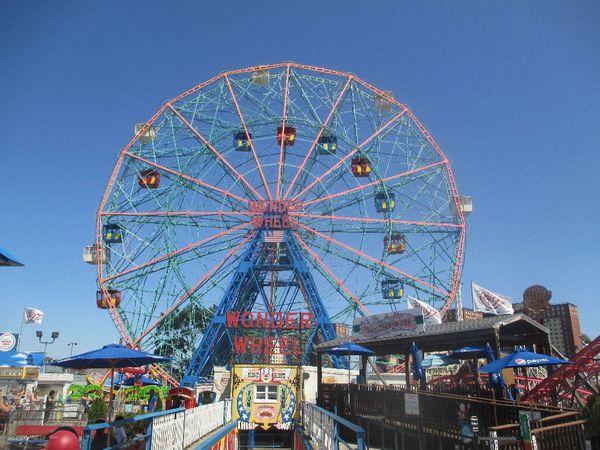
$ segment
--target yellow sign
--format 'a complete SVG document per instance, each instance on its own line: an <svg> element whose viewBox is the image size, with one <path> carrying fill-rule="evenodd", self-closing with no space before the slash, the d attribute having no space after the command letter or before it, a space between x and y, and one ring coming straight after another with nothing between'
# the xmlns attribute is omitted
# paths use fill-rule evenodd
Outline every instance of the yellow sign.
<svg viewBox="0 0 600 450"><path fill-rule="evenodd" d="M39 372L39 368L25 367L21 368L1 367L0 370L0 379L23 379L34 380L38 378Z"/></svg>
<svg viewBox="0 0 600 450"><path fill-rule="evenodd" d="M299 418L299 404L301 396L301 369L297 366L261 365L251 364L253 365L237 365L232 368L231 397L233 401L233 420L237 420L239 430L248 430L260 427L266 430L272 428L283 430L291 429L293 420Z"/></svg>

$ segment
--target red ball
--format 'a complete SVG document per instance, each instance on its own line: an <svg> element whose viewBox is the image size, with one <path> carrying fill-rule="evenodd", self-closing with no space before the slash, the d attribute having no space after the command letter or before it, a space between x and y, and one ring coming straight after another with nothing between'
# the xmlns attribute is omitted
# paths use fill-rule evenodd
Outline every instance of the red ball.
<svg viewBox="0 0 600 450"><path fill-rule="evenodd" d="M79 440L77 435L70 431L66 430L62 430L54 433L50 436L47 445L46 450L80 450L80 445Z"/></svg>

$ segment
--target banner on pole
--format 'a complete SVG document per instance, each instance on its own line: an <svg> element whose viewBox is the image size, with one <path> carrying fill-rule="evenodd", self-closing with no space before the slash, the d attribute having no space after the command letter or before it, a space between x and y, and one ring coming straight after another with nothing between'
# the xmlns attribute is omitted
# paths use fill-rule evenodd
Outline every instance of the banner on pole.
<svg viewBox="0 0 600 450"><path fill-rule="evenodd" d="M26 307L24 311L24 315L23 322L26 324L41 324L43 319L44 314L40 309Z"/></svg>
<svg viewBox="0 0 600 450"><path fill-rule="evenodd" d="M513 314L514 310L512 304L512 300L508 297L490 291L472 282L472 293L473 307L474 311L497 315Z"/></svg>
<svg viewBox="0 0 600 450"><path fill-rule="evenodd" d="M442 322L441 316L439 311L430 305L422 301L412 297L408 296L408 309L417 308L422 308L423 311L424 321L426 325L437 324L441 324Z"/></svg>

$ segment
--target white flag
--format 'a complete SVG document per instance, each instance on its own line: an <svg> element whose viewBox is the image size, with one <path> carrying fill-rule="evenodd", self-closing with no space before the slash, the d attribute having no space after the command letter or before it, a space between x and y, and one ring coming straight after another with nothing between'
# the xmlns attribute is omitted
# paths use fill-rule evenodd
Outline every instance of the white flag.
<svg viewBox="0 0 600 450"><path fill-rule="evenodd" d="M442 322L440 312L428 304L415 298L408 296L408 305L409 309L414 308L422 308L423 312L424 320L425 324L441 324Z"/></svg>
<svg viewBox="0 0 600 450"><path fill-rule="evenodd" d="M33 308L30 308L26 307L24 311L24 318L23 320L25 324L30 324L34 323L37 324L41 324L44 314L41 310Z"/></svg>
<svg viewBox="0 0 600 450"><path fill-rule="evenodd" d="M514 312L512 304L512 300L508 297L494 293L472 282L472 293L473 307L474 311L477 311L485 313L498 315L513 314Z"/></svg>

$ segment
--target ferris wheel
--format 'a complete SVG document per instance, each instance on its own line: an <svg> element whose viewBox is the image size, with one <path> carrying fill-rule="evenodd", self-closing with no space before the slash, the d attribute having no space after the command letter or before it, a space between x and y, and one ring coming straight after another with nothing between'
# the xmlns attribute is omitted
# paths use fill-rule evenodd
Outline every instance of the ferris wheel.
<svg viewBox="0 0 600 450"><path fill-rule="evenodd" d="M380 90L349 73L291 63L284 63L224 72L196 86L164 104L148 122L136 126L135 135L121 152L97 212L96 245L90 248L88 261L96 263L98 279L97 307L108 310L121 335L129 343L150 351L175 356L172 372L179 377L192 359L217 364L216 348L224 342L211 334L221 310L234 307L245 310L311 311L323 326L307 342L331 337L332 324L351 324L355 317L405 309L408 295L446 311L454 300L459 284L466 230L462 204L448 159L409 108L395 100L390 92Z"/></svg>

